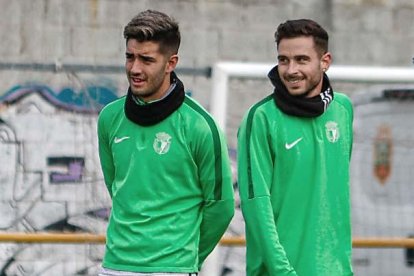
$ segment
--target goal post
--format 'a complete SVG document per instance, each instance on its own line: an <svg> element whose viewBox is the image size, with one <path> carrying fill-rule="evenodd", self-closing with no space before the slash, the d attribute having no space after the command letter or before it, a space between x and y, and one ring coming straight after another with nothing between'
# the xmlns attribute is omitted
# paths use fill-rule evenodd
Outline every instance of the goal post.
<svg viewBox="0 0 414 276"><path fill-rule="evenodd" d="M213 66L212 73L212 91L211 96L210 111L224 131L226 128L226 116L228 96L229 78L266 78L269 71L276 64L262 63L230 62L218 62ZM408 67L385 67L363 66L337 65L331 65L327 73L331 81L362 83L414 83L414 68Z"/></svg>

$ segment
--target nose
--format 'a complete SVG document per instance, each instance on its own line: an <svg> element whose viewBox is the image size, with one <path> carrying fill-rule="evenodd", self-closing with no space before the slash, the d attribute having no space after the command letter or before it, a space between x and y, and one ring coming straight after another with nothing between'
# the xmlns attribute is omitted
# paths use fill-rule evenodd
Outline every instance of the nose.
<svg viewBox="0 0 414 276"><path fill-rule="evenodd" d="M142 68L141 63L139 60L140 59L134 59L130 64L130 72L134 74L138 74L142 72Z"/></svg>
<svg viewBox="0 0 414 276"><path fill-rule="evenodd" d="M291 60L287 66L287 73L290 74L294 74L298 72L298 64L297 66L296 62L292 61Z"/></svg>

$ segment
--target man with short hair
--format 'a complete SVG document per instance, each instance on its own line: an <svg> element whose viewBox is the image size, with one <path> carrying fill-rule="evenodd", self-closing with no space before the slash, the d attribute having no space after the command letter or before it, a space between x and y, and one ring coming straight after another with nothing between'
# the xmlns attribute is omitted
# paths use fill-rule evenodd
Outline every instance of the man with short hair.
<svg viewBox="0 0 414 276"><path fill-rule="evenodd" d="M196 102L185 94L183 84L174 72L178 61L178 50L180 43L180 35L178 23L165 14L154 10L148 10L138 14L125 26L124 35L126 42L126 74L130 85L126 96L109 104L101 111L98 121L99 152L105 183L112 200L112 208L107 231L106 249L100 276L117 275L196 275L205 259L217 244L225 231L234 213L234 202L228 153L225 138L213 118Z"/></svg>
<svg viewBox="0 0 414 276"><path fill-rule="evenodd" d="M353 110L349 97L333 91L328 77L325 73L329 68L332 58L328 48L328 34L319 24L309 19L287 20L279 26L275 34L278 54L278 64L269 72L268 77L275 88L272 94L253 105L245 115L238 133L238 179L242 210L246 225L247 255L247 276L281 275L318 276L346 276L353 275L351 264L351 236L349 182L349 170L353 136L352 128Z"/></svg>

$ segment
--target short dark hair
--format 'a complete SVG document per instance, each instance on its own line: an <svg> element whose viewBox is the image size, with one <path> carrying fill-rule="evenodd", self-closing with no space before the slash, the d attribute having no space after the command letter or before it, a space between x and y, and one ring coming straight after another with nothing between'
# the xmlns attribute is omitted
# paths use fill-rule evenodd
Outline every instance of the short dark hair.
<svg viewBox="0 0 414 276"><path fill-rule="evenodd" d="M316 22L312 20L308 19L299 19L295 20L288 20L277 27L275 34L275 40L278 47L281 40L285 38L293 38L301 36L308 36L313 37L316 49L322 55L328 52L328 47L329 37L327 31L323 28Z"/></svg>
<svg viewBox="0 0 414 276"><path fill-rule="evenodd" d="M164 54L177 54L180 44L181 38L178 23L172 18L161 12L153 10L146 10L138 14L125 26L123 34L127 42L130 39L137 39L139 42L150 41L158 42L160 46L160 52Z"/></svg>

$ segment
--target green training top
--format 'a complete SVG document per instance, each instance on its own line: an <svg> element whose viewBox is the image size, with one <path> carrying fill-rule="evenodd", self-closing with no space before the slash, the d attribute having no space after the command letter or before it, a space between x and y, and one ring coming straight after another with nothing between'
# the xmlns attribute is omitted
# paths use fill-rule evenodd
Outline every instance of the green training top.
<svg viewBox="0 0 414 276"><path fill-rule="evenodd" d="M244 118L238 133L238 179L243 213L246 223L247 255L247 276L286 275L313 276L346 276L353 275L351 264L351 236L349 186L349 167L352 144L352 128L353 112L350 100L344 94L334 93L334 100L322 115L312 118L299 117L287 115L277 108L272 96L268 96L249 110Z"/></svg>
<svg viewBox="0 0 414 276"><path fill-rule="evenodd" d="M226 229L234 213L234 202L228 153L225 138L212 118L202 107L186 95L184 101L170 116L155 124L144 126L135 123L127 118L124 111L125 97L119 99L108 105L101 111L98 121L99 153L105 182L112 200L112 209L107 230L106 252L103 261L103 267L118 270L136 272L178 272L185 273L198 271L207 255L212 251Z"/></svg>

